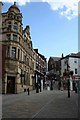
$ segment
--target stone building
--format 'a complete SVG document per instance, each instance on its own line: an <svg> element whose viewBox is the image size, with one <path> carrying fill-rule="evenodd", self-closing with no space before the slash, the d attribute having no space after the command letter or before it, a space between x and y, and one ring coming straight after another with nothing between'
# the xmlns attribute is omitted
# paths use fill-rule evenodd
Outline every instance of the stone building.
<svg viewBox="0 0 80 120"><path fill-rule="evenodd" d="M30 33L30 29L29 24L23 31L22 22L22 14L16 4L16 2L14 2L14 5L13 5L9 8L7 12L3 13L2 14L2 59L3 57L2 66L2 77L3 75L2 84L2 93L18 93L26 91L28 87L31 89L33 89L34 71L34 55L32 43Z"/></svg>
<svg viewBox="0 0 80 120"><path fill-rule="evenodd" d="M2 31L2 2L0 2L0 93L2 93L2 33L1 35Z"/></svg>
<svg viewBox="0 0 80 120"><path fill-rule="evenodd" d="M48 79L57 79L58 80L60 75L61 67L60 57L50 57L48 61Z"/></svg>

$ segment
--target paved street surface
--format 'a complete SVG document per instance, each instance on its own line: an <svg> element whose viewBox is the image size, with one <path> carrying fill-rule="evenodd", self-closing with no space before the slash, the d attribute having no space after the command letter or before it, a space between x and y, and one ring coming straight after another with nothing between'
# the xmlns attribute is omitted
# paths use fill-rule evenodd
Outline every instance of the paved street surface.
<svg viewBox="0 0 80 120"><path fill-rule="evenodd" d="M2 117L2 95L0 93L0 120Z"/></svg>
<svg viewBox="0 0 80 120"><path fill-rule="evenodd" d="M3 101L2 99L3 104L2 107L3 108L2 110L3 118L77 118L78 116L78 94L77 94L74 92L71 93L71 97L69 99L67 96L67 91L53 90L51 91L45 90L42 92L36 93L36 91L31 91L29 97L26 92L24 93L8 95L3 95L2 97Z"/></svg>

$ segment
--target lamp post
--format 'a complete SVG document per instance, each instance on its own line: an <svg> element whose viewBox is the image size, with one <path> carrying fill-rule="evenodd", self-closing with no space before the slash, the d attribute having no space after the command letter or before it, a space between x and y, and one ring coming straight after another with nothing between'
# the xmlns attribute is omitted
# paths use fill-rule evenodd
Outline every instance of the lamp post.
<svg viewBox="0 0 80 120"><path fill-rule="evenodd" d="M67 74L68 82L67 80L68 88L68 98L70 98L70 82L69 77L70 79L69 73L69 69L70 67L67 62Z"/></svg>

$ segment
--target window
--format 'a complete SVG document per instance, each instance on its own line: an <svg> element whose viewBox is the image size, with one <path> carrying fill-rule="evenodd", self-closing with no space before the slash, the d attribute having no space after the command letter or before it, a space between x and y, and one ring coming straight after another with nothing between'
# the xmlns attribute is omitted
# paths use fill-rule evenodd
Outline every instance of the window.
<svg viewBox="0 0 80 120"><path fill-rule="evenodd" d="M29 65L29 58L27 58L27 65Z"/></svg>
<svg viewBox="0 0 80 120"><path fill-rule="evenodd" d="M17 35L13 34L13 40L17 40Z"/></svg>
<svg viewBox="0 0 80 120"><path fill-rule="evenodd" d="M18 30L18 25L15 21L13 28L15 29L13 30Z"/></svg>
<svg viewBox="0 0 80 120"><path fill-rule="evenodd" d="M21 31L21 24L20 26L20 33Z"/></svg>
<svg viewBox="0 0 80 120"><path fill-rule="evenodd" d="M11 34L7 34L7 40L11 40Z"/></svg>
<svg viewBox="0 0 80 120"><path fill-rule="evenodd" d="M77 74L77 69L75 69L75 74Z"/></svg>
<svg viewBox="0 0 80 120"><path fill-rule="evenodd" d="M8 30L11 30L11 22L8 22Z"/></svg>
<svg viewBox="0 0 80 120"><path fill-rule="evenodd" d="M26 72L24 70L24 85L26 85Z"/></svg>
<svg viewBox="0 0 80 120"><path fill-rule="evenodd" d="M12 58L16 58L16 47L12 47L11 56Z"/></svg>
<svg viewBox="0 0 80 120"><path fill-rule="evenodd" d="M76 59L74 62L75 63L77 63Z"/></svg>
<svg viewBox="0 0 80 120"><path fill-rule="evenodd" d="M13 13L9 13L8 16L8 18L13 18Z"/></svg>

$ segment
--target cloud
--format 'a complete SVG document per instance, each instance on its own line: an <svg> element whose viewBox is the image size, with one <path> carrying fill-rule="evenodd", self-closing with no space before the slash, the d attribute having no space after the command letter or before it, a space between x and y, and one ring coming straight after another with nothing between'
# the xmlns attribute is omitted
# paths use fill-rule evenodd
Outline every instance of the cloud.
<svg viewBox="0 0 80 120"><path fill-rule="evenodd" d="M57 11L58 11L60 15L64 16L69 20L70 20L75 17L78 16L78 1L80 0L43 0L45 3L47 1L49 5L50 5L52 10Z"/></svg>
<svg viewBox="0 0 80 120"><path fill-rule="evenodd" d="M51 9L51 10L55 11L59 11L58 12L61 16L65 16L68 20L70 20L77 16L78 16L78 3L80 0L2 0L2 2L6 2L13 3L15 1L21 6L26 4L28 2L46 2L50 5Z"/></svg>

